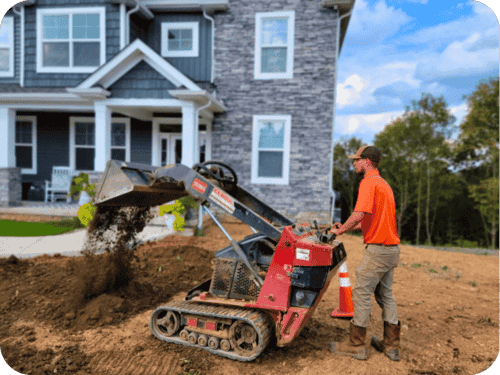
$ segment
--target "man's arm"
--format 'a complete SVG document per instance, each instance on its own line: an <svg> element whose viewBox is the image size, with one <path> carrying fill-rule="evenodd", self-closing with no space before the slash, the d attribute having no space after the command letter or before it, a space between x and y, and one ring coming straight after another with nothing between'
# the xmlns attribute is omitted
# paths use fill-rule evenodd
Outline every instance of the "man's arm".
<svg viewBox="0 0 500 375"><path fill-rule="evenodd" d="M334 229L332 228L331 232L337 234L335 235L340 235L344 233L352 230L361 229L361 222L365 214L364 212L356 211L351 214L351 215L348 219L343 225L337 226L338 229ZM334 227L336 226L334 223Z"/></svg>

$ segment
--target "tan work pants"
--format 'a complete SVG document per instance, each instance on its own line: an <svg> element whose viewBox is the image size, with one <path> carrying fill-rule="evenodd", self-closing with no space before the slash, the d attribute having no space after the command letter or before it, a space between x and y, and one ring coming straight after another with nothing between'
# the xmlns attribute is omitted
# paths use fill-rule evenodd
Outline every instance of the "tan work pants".
<svg viewBox="0 0 500 375"><path fill-rule="evenodd" d="M352 292L352 299L354 311L353 324L360 327L368 327L371 308L371 297L374 293L376 301L382 309L382 319L387 322L396 325L398 321L396 303L392 291L392 286L394 273L394 269L397 265L399 261L400 251L399 245L391 246L378 245L368 244L361 263L356 271L356 285Z"/></svg>

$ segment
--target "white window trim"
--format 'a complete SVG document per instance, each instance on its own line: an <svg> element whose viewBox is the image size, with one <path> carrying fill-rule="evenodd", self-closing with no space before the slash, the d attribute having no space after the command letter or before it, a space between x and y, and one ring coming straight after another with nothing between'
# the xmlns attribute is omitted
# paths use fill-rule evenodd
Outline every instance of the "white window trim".
<svg viewBox="0 0 500 375"><path fill-rule="evenodd" d="M0 77L14 77L14 43L15 45L14 36L14 18L9 16L5 17L1 20L1 27L7 27L10 35L9 56L9 70L0 72Z"/></svg>
<svg viewBox="0 0 500 375"><path fill-rule="evenodd" d="M254 115L253 118L252 143L252 153L251 176L251 184L264 184L289 185L290 148L291 132L291 115ZM258 149L259 135L257 124L261 121L277 121L284 121L284 128L283 171L283 177L279 178L261 177L258 176L258 155L259 147Z"/></svg>
<svg viewBox="0 0 500 375"><path fill-rule="evenodd" d="M76 170L76 147L83 148L96 148L95 141L95 134L94 137L94 146L88 146L80 145L76 146L75 141L75 128L76 122L91 122L95 124L95 117L70 117L70 166L76 173L82 172L86 173L95 171L83 170ZM126 162L130 162L131 146L131 122L130 118L112 118L111 123L126 123ZM113 148L123 148L122 146L118 147L112 147L110 144L110 150ZM111 138L110 141L111 144Z"/></svg>
<svg viewBox="0 0 500 375"><path fill-rule="evenodd" d="M199 22L163 22L161 25L161 55L164 57L199 57ZM168 29L191 29L193 32L193 49L190 51L168 51Z"/></svg>
<svg viewBox="0 0 500 375"><path fill-rule="evenodd" d="M126 162L130 162L131 148L131 119L129 118L112 118L111 123L125 123L125 146L114 146L110 145L110 150L117 149L125 149L125 156ZM112 136L112 130L111 132L111 138Z"/></svg>
<svg viewBox="0 0 500 375"><path fill-rule="evenodd" d="M83 7L79 8L47 8L37 9L36 32L36 45L37 49L36 66L37 73L92 73L106 62L106 14L105 7ZM69 25L70 39L68 40L69 44L69 52L70 66L73 62L73 42L76 40L72 38L72 19L71 15L75 13L99 13L100 17L100 36L99 40L100 44L100 62L99 66L93 67L76 67L72 66L68 67L43 67L43 54L42 50L43 36L43 15L58 15L65 14L69 15Z"/></svg>
<svg viewBox="0 0 500 375"><path fill-rule="evenodd" d="M254 75L254 79L289 79L293 78L294 52L295 36L294 38L295 20L295 11L280 11L276 12L256 13L255 32ZM287 45L287 63L286 72L282 73L261 73L262 31L262 19L266 18L288 18Z"/></svg>
<svg viewBox="0 0 500 375"><path fill-rule="evenodd" d="M32 144L16 143L15 142L15 146L32 146L32 168L28 169L26 168L22 168L21 174L37 174L37 121L36 116L17 116L15 121L24 121L32 123Z"/></svg>

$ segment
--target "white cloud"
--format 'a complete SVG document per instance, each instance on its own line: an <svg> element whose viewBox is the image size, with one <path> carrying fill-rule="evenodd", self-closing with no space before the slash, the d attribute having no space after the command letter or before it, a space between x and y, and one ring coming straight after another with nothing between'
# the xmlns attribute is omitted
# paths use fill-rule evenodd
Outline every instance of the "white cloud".
<svg viewBox="0 0 500 375"><path fill-rule="evenodd" d="M342 106L354 103L360 97L359 93L360 93L364 86L362 79L356 73L348 78L346 80L343 84L337 84L337 103Z"/></svg>
<svg viewBox="0 0 500 375"><path fill-rule="evenodd" d="M456 122L455 120L455 125L459 125L461 124L468 113L468 108L466 103L462 103L462 104L457 106L453 106L449 108L450 113L455 116Z"/></svg>
<svg viewBox="0 0 500 375"><path fill-rule="evenodd" d="M336 138L355 136L359 138L364 138L362 135L371 137L382 130L388 124L403 113L400 110L395 112L389 112L374 114L364 114L346 115L336 116L335 127Z"/></svg>
<svg viewBox="0 0 500 375"><path fill-rule="evenodd" d="M377 44L386 38L393 35L404 25L410 22L411 18L400 9L396 9L392 6L387 6L385 0L378 1L375 5L370 7L366 0L357 0L349 26L349 31L347 35L348 43L352 45L364 46Z"/></svg>
<svg viewBox="0 0 500 375"><path fill-rule="evenodd" d="M357 118L353 117L352 116L349 120L347 130L348 134L351 134L355 132L358 128L360 124L359 120Z"/></svg>
<svg viewBox="0 0 500 375"><path fill-rule="evenodd" d="M466 77L489 73L498 70L499 58L498 53L498 49L495 45L495 40L489 37L488 32L484 33L474 33L466 39L462 41L456 41L448 45L442 53L429 57L418 64L415 73L416 77L425 81L431 81L441 79L460 77Z"/></svg>

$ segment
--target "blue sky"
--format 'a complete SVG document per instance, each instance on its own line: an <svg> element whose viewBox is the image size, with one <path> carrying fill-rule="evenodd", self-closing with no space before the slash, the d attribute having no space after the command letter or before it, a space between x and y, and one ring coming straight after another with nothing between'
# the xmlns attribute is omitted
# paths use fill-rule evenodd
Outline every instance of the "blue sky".
<svg viewBox="0 0 500 375"><path fill-rule="evenodd" d="M436 96L443 96L456 120L455 125L459 125L468 111L463 96L472 93L479 82L487 82L490 77L499 77L499 23L494 11L500 16L500 0L482 0L485 4L471 0L356 0L355 6L341 52L338 69L335 137L336 141L354 136L369 144L373 142L375 134L381 131L390 121L403 113L412 100L418 100L424 91Z"/></svg>

